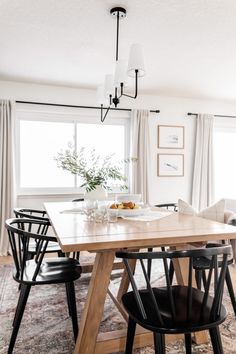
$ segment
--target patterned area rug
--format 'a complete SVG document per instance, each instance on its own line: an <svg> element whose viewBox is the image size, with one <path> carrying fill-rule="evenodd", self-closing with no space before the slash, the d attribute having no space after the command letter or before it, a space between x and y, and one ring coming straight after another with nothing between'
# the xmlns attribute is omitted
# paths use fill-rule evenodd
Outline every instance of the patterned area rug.
<svg viewBox="0 0 236 354"><path fill-rule="evenodd" d="M65 289L63 284L61 285L47 285L39 287L33 287L31 291L16 342L14 354L24 354L28 353L33 354L69 354L73 352L74 345L72 332L71 321L68 315ZM12 278L12 265L0 266L0 354L6 354L12 327L12 322L18 297L18 285ZM228 315L227 319L221 326L221 332L225 354L232 354L236 353L236 323L227 292L224 297L224 303L228 310ZM123 329L125 325L123 318L120 316L109 297L107 297L103 318L100 329L101 333L107 330ZM89 275L84 274L76 283L77 308L79 317L83 308L90 278ZM185 353L182 341L177 342L167 346L167 353L172 354L181 354ZM209 354L213 353L210 343L207 345L194 345L193 354ZM134 351L134 353L147 354L153 353L153 347L146 347ZM118 286L120 279L121 273L117 270L112 279L114 284Z"/></svg>

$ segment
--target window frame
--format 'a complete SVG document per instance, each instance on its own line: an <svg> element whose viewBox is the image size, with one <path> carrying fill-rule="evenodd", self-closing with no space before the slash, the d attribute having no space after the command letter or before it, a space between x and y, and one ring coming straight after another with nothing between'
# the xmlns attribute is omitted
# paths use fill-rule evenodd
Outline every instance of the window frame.
<svg viewBox="0 0 236 354"><path fill-rule="evenodd" d="M18 196L31 195L69 195L82 194L84 193L84 189L75 186L76 180L76 176L74 176L74 187L40 188L24 188L20 187L20 121L34 121L57 122L73 123L74 127L75 146L76 148L76 139L77 135L76 128L78 123L113 125L120 125L124 126L125 132L125 139L124 143L125 145L124 149L125 157L129 156L130 142L130 112L124 111L110 111L109 114L104 123L100 123L100 112L93 109L83 109L63 107L55 107L47 106L47 107L32 105L18 104L16 105L15 126L15 152L16 184L16 193ZM129 189L129 168L127 164L125 166L125 175L127 178L127 184ZM118 188L113 190L109 193L123 193Z"/></svg>

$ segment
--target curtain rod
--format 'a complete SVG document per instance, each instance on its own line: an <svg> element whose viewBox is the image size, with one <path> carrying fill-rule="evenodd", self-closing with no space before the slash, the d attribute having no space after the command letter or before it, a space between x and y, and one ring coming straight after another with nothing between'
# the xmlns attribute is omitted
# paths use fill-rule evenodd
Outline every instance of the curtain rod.
<svg viewBox="0 0 236 354"><path fill-rule="evenodd" d="M55 106L62 107L79 108L96 109L101 109L101 107L97 106L83 106L62 104L46 103L39 102L21 101L17 100L16 103L29 104L40 105ZM121 111L131 111L131 109L119 108L110 108L110 110ZM155 113L160 113L160 110L150 110L150 112Z"/></svg>
<svg viewBox="0 0 236 354"><path fill-rule="evenodd" d="M236 116L222 115L214 115L214 117L222 117L225 118L223 117L228 118L236 118ZM186 114L189 116L193 115L196 116L198 115L198 113L190 113L190 112Z"/></svg>

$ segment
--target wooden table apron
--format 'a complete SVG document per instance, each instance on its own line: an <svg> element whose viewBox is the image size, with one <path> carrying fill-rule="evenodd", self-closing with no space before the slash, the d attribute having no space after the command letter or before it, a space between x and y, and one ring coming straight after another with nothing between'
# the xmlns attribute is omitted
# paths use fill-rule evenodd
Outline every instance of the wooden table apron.
<svg viewBox="0 0 236 354"><path fill-rule="evenodd" d="M229 239L236 239L236 228L232 226L219 223L198 217L175 213L160 219L151 222L137 221L133 221L121 219L116 223L99 223L87 222L85 216L78 213L62 213L62 211L81 206L79 202L73 203L45 203L45 207L63 252L83 251L83 250L96 252L95 262L90 282L85 306L80 323L79 330L79 335L77 339L74 353L87 354L101 354L118 351L124 346L125 338L125 332L122 330L120 334L109 332L109 335L103 334L98 334L100 322L102 317L104 304L107 293L114 260L116 251L122 248L141 248L163 246L171 245L177 248L181 248L192 242L196 242ZM150 343L151 337L149 332L138 329L138 333L135 340L135 347L146 345ZM178 278L180 282L185 282L185 276L184 267L178 264ZM118 294L118 301L127 286L123 282L123 287ZM203 341L207 339L203 336L199 341Z"/></svg>

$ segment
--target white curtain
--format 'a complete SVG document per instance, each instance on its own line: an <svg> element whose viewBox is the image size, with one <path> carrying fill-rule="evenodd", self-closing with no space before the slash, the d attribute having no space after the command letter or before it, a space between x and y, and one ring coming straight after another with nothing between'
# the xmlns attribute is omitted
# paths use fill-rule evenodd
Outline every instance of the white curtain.
<svg viewBox="0 0 236 354"><path fill-rule="evenodd" d="M15 194L14 171L14 103L4 100L0 100L0 255L5 257L8 253L9 245L7 232L6 232L4 224L6 219L12 216L12 211L15 204Z"/></svg>
<svg viewBox="0 0 236 354"><path fill-rule="evenodd" d="M213 166L213 125L214 115L200 114L197 116L196 139L196 144L194 166L193 175L192 198L192 206L198 210L202 210L210 205L214 202L214 189Z"/></svg>
<svg viewBox="0 0 236 354"><path fill-rule="evenodd" d="M142 194L142 198L144 203L148 203L149 195L149 169L150 149L149 145L150 141L149 136L149 114L150 114L148 110L132 110L131 117L131 158L137 161L132 162L131 181L131 192L134 193Z"/></svg>

